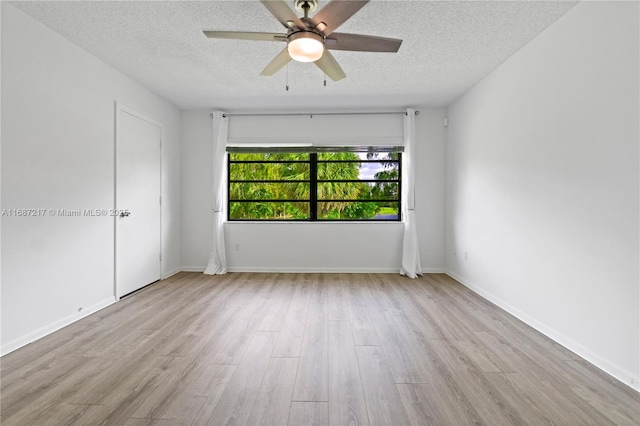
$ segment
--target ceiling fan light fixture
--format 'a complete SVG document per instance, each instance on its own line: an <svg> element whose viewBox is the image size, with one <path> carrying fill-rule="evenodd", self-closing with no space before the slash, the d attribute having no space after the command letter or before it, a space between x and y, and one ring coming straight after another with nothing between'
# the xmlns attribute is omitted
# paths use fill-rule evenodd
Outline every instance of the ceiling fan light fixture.
<svg viewBox="0 0 640 426"><path fill-rule="evenodd" d="M310 31L300 31L290 34L288 37L288 43L287 47L290 57L294 60L301 62L314 62L322 57L324 50L324 39L320 34Z"/></svg>

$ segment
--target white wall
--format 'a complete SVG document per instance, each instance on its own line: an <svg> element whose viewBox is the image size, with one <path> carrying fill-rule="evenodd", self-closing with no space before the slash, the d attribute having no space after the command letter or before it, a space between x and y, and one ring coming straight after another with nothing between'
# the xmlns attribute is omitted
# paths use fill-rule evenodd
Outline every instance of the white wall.
<svg viewBox="0 0 640 426"><path fill-rule="evenodd" d="M236 223L226 223L227 258L230 270L255 271L360 271L399 272L402 235L401 223L281 223ZM183 267L188 270L205 270L211 245L212 201L211 177L212 173L212 135L210 111L184 111L182 115L183 173L182 189L183 221ZM416 206L418 214L418 226L422 263L424 271L443 269L444 221L444 131L442 124L444 109L417 108L421 113L416 119L417 153L418 157Z"/></svg>
<svg viewBox="0 0 640 426"><path fill-rule="evenodd" d="M2 209L108 209L114 206L114 121L116 100L164 125L163 164L163 273L167 275L180 268L180 113L175 107L3 1L2 4ZM114 297L114 220L109 217L54 217L47 214L43 217L2 217L2 353L12 350L112 302Z"/></svg>
<svg viewBox="0 0 640 426"><path fill-rule="evenodd" d="M640 364L639 243L639 170L638 3L582 2L448 108L450 123L447 136L447 268L454 277L624 382L639 389Z"/></svg>

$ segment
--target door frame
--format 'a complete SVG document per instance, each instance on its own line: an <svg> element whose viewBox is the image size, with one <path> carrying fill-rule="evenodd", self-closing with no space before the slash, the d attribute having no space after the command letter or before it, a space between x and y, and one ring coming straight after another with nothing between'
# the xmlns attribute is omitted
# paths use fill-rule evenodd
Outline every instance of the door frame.
<svg viewBox="0 0 640 426"><path fill-rule="evenodd" d="M163 279L163 269L165 260L163 254L163 237L162 233L163 225L163 209L164 203L163 196L163 166L163 157L164 125L133 109L128 107L120 102L115 101L114 108L114 189L113 211L118 210L118 187L117 183L118 177L118 150L119 142L118 138L119 132L119 125L121 114L128 114L157 127L160 129L160 151L159 166L160 176L159 183L160 205L160 228L158 231L160 235L159 239L160 243L158 248L160 257L159 266L159 278ZM113 264L113 289L115 300L121 300L118 296L117 269L118 216L113 215L114 227L113 251L114 255Z"/></svg>

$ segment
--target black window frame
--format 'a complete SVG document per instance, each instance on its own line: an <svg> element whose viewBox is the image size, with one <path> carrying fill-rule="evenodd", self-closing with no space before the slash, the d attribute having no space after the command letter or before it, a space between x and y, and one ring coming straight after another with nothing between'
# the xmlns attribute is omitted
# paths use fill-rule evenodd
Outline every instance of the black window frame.
<svg viewBox="0 0 640 426"><path fill-rule="evenodd" d="M330 222L402 222L402 151L395 151L381 150L375 152L392 152L397 154L397 159L335 160L318 160L318 152L309 152L309 160L232 160L230 154L234 152L227 152L227 221L234 222ZM318 219L317 215L319 202L393 202L398 204L397 218L386 219L362 218ZM318 183L398 183L398 199L317 199L317 189ZM309 180L258 180L254 179L246 180L231 180L231 164L251 163L255 164L260 163L281 164L292 163L309 163ZM354 179L350 180L344 179L318 179L318 165L324 163L398 163L398 179ZM309 183L309 199L254 199L248 200L231 198L231 184L236 183L293 183ZM275 202L296 203L309 203L309 217L305 219L291 219L231 218L231 203L239 203ZM336 148L322 152L369 152L367 151L356 151ZM260 152L289 153L281 150L268 151L260 150Z"/></svg>

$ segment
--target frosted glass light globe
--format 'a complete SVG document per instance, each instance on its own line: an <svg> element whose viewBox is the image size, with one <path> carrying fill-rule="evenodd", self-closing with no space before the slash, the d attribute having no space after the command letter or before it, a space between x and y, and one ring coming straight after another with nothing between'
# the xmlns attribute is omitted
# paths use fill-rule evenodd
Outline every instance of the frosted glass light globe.
<svg viewBox="0 0 640 426"><path fill-rule="evenodd" d="M316 61L322 57L324 50L323 38L319 34L308 31L302 31L291 34L288 38L288 52L292 59L301 62L312 62Z"/></svg>

